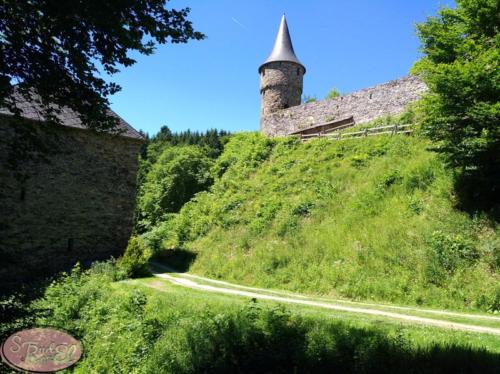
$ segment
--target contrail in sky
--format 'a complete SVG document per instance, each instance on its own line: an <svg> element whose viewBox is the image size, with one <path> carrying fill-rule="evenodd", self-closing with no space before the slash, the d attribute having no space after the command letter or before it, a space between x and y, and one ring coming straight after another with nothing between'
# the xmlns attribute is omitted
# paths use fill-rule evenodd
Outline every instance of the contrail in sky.
<svg viewBox="0 0 500 374"><path fill-rule="evenodd" d="M233 17L231 17L232 21L244 29L247 30L246 26L245 26L235 18Z"/></svg>

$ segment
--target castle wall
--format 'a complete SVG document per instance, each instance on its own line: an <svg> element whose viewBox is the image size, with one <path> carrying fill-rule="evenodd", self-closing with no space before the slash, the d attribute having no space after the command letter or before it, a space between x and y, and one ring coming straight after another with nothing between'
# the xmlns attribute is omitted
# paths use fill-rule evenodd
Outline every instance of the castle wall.
<svg viewBox="0 0 500 374"><path fill-rule="evenodd" d="M96 134L91 131L14 119L6 116L0 117L0 286L19 280L27 280L69 268L77 261L86 262L120 255L126 246L132 228L136 189L136 177L138 165L138 154L142 144L140 140L103 134Z"/></svg>
<svg viewBox="0 0 500 374"><path fill-rule="evenodd" d="M365 123L386 115L395 115L403 112L407 105L417 100L428 88L418 77L410 76L368 88L343 96L328 100L324 100L317 102L308 103L261 116L261 131L268 136L285 136L291 132L337 119L353 116L356 123Z"/></svg>
<svg viewBox="0 0 500 374"><path fill-rule="evenodd" d="M260 71L261 81L260 86L262 115L270 114L280 110L294 106L300 105L301 100L304 70L301 66L292 62L270 62L261 67Z"/></svg>

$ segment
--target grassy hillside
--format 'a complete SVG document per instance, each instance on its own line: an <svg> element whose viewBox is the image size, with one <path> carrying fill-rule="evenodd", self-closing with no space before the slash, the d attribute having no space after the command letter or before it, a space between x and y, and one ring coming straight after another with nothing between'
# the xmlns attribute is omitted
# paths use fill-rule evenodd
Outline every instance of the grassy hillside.
<svg viewBox="0 0 500 374"><path fill-rule="evenodd" d="M360 316L346 316L339 312L333 313L298 306L286 308L273 302L255 302L246 298L211 294L182 288L156 278L115 282L118 275L113 265L100 263L86 273L74 268L71 275L63 276L46 289L43 297L32 304L27 321L18 321L16 327L20 329L31 325L62 328L81 340L85 348L85 355L70 372L79 373L106 373L110 372L131 373L306 373L331 372L333 367L337 373L392 373L407 372L410 367L412 373L443 372L494 372L499 362L499 345L495 336L438 329L370 319ZM1 324L0 336L7 332L11 326Z"/></svg>
<svg viewBox="0 0 500 374"><path fill-rule="evenodd" d="M173 264L180 266L179 258L190 264L190 271L211 277L226 279L246 284L357 299L368 299L462 309L467 308L495 311L500 310L499 265L499 230L496 224L481 216L472 217L456 209L452 175L434 153L428 150L429 142L418 137L393 136L335 142L319 139L302 144L294 139L268 139L256 133L234 135L213 167L214 183L209 191L199 193L176 214L169 214L145 237L153 248Z"/></svg>

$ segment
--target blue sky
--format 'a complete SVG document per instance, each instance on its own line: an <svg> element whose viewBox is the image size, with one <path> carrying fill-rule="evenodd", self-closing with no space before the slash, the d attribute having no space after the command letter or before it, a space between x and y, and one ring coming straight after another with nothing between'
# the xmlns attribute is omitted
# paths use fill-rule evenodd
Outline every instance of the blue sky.
<svg viewBox="0 0 500 374"><path fill-rule="evenodd" d="M296 54L308 70L304 78L304 94L323 98L333 86L343 94L407 75L411 66L419 57L419 43L415 31L415 24L436 13L439 6L454 6L452 0L313 0L309 1L289 0L233 0L193 1L171 0L167 7L179 8L189 6L192 10L190 16L195 28L208 36L204 41L192 41L184 45L160 45L152 56L132 55L138 60L134 66L124 69L111 79L122 85L122 91L111 98L112 108L133 126L152 134L156 133L162 125L168 125L173 131L217 129L237 131L258 129L260 104L258 67L270 53L282 13L286 14Z"/></svg>

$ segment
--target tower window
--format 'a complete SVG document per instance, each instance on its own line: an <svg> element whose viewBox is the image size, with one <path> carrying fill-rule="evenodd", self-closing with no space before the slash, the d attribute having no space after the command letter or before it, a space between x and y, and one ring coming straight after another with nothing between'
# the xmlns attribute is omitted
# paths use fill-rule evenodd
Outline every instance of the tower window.
<svg viewBox="0 0 500 374"><path fill-rule="evenodd" d="M297 76L301 75L300 74L300 68L297 68Z"/></svg>
<svg viewBox="0 0 500 374"><path fill-rule="evenodd" d="M263 69L262 72L262 76L265 76L265 69Z"/></svg>

